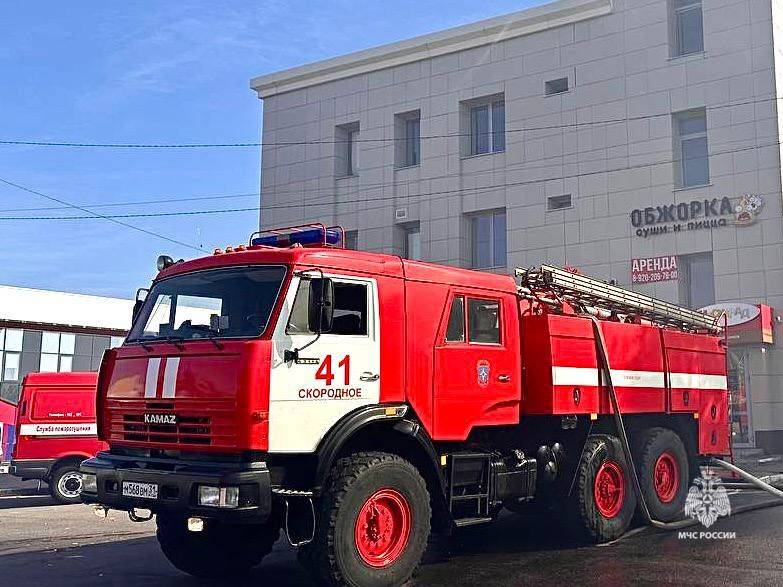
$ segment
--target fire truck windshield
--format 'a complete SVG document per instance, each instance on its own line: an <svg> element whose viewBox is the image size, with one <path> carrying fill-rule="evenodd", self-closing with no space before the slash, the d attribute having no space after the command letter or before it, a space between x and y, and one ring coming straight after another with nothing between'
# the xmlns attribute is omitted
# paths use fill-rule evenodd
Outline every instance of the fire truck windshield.
<svg viewBox="0 0 783 587"><path fill-rule="evenodd" d="M179 275L162 280L154 284L128 336L127 342L141 342L155 340L184 340L233 337L251 337L260 335L266 328L285 275L285 268L280 266L244 267L205 270Z"/></svg>

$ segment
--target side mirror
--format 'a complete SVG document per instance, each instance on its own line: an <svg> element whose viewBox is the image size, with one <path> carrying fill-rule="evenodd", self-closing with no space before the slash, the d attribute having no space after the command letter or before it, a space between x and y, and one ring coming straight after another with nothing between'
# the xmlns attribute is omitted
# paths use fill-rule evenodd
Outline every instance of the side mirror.
<svg viewBox="0 0 783 587"><path fill-rule="evenodd" d="M145 288L140 288L136 293L136 299L133 307L132 314L132 323L136 323L135 322L138 316L149 292L149 290Z"/></svg>
<svg viewBox="0 0 783 587"><path fill-rule="evenodd" d="M318 333L329 332L332 327L334 308L334 285L332 280L328 278L315 278L310 280L309 286L308 327L311 332Z"/></svg>

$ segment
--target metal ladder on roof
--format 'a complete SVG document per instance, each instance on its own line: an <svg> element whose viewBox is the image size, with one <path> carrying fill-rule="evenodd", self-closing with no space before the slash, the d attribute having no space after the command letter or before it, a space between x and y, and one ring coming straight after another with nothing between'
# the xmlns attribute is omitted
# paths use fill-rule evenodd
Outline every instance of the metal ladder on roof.
<svg viewBox="0 0 783 587"><path fill-rule="evenodd" d="M713 316L658 299L564 269L548 265L531 268L516 268L514 274L520 281L519 294L526 298L552 305L562 305L563 301L582 310L594 309L603 310L608 313L635 316L657 324L674 327L689 332L705 332L716 334L720 332L720 316Z"/></svg>

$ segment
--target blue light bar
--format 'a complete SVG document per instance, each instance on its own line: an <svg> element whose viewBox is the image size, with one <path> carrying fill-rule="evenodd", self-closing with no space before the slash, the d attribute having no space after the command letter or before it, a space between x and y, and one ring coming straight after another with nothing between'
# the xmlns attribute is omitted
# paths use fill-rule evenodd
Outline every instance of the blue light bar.
<svg viewBox="0 0 783 587"><path fill-rule="evenodd" d="M251 240L251 246L266 246L282 248L297 244L304 246L338 246L342 244L342 230L338 228L309 227L301 229L294 229L286 232L280 231L275 231L265 235L256 237Z"/></svg>

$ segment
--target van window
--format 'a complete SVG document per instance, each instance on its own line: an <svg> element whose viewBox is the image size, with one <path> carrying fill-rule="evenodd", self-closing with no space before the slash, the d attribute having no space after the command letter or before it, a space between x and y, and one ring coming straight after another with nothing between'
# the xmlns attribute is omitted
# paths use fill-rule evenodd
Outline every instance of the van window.
<svg viewBox="0 0 783 587"><path fill-rule="evenodd" d="M469 342L476 343L489 343L500 344L500 339L499 302L490 300L469 299L468 304L468 324Z"/></svg>
<svg viewBox="0 0 783 587"><path fill-rule="evenodd" d="M446 342L465 342L464 307L464 298L460 296L453 298L446 334Z"/></svg>
<svg viewBox="0 0 783 587"><path fill-rule="evenodd" d="M334 281L334 309L332 329L328 334L335 335L368 335L368 327L367 284ZM307 318L309 301L309 280L301 279L286 330L287 334L314 334L309 330Z"/></svg>

